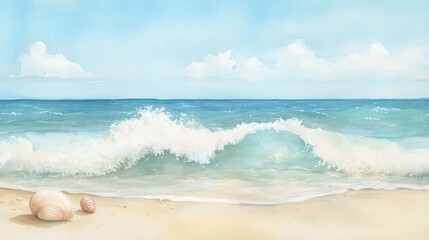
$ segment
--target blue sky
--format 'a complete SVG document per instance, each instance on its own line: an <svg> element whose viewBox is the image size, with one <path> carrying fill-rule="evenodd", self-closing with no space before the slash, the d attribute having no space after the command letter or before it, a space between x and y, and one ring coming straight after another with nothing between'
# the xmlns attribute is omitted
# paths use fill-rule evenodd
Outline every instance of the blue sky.
<svg viewBox="0 0 429 240"><path fill-rule="evenodd" d="M0 1L0 98L200 98L406 98L429 97L429 2L425 1L173 1L80 1L68 0Z"/></svg>

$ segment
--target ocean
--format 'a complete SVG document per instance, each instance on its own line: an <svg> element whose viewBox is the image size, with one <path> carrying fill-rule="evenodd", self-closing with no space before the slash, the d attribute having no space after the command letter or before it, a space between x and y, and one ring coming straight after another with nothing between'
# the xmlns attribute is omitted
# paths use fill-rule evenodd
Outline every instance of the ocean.
<svg viewBox="0 0 429 240"><path fill-rule="evenodd" d="M247 204L273 204L302 201L314 197L366 188L379 189L390 189L403 188L429 190L429 99L403 100L171 100L131 99L127 100L10 100L0 101L0 187L13 189L34 190L44 187L52 187L75 193L85 193L103 196L128 197L169 200Z"/></svg>

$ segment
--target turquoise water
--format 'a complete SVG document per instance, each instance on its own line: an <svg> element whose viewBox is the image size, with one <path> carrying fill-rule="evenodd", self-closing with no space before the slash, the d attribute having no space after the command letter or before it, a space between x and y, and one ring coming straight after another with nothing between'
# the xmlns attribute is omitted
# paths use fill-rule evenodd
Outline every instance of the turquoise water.
<svg viewBox="0 0 429 240"><path fill-rule="evenodd" d="M40 101L30 100L0 101L0 187L34 190L46 186L59 188L71 192L81 192L109 196L153 198L177 200L263 204L271 204L303 200L312 197L362 188L392 189L396 188L429 189L429 100L116 100Z"/></svg>

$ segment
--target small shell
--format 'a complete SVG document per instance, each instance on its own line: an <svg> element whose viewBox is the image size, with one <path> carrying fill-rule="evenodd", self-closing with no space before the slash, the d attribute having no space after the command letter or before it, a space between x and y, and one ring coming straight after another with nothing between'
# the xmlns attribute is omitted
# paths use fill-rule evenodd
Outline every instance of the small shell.
<svg viewBox="0 0 429 240"><path fill-rule="evenodd" d="M82 211L89 213L95 213L95 211L96 209L94 200L90 197L89 196L85 196L80 200L80 204Z"/></svg>
<svg viewBox="0 0 429 240"><path fill-rule="evenodd" d="M54 221L60 221L69 220L73 218L74 214L73 204L69 198L65 194L60 191L52 189L44 189L34 193L30 200L29 204L32 214L43 220Z"/></svg>

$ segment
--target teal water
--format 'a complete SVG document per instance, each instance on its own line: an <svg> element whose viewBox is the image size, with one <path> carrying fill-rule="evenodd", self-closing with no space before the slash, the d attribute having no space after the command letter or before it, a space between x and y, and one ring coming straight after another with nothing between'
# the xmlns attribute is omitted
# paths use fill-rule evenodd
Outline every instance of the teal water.
<svg viewBox="0 0 429 240"><path fill-rule="evenodd" d="M392 189L396 188L429 189L429 100L416 100L114 100L44 101L28 100L0 101L0 187L34 190L49 186L72 192L80 192L109 196L155 198L177 200L264 204L298 201L317 196L363 188Z"/></svg>

